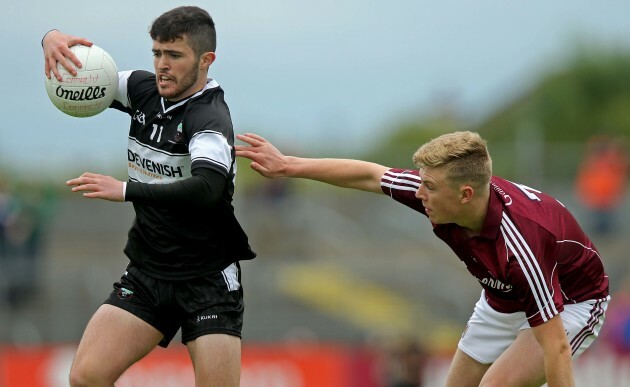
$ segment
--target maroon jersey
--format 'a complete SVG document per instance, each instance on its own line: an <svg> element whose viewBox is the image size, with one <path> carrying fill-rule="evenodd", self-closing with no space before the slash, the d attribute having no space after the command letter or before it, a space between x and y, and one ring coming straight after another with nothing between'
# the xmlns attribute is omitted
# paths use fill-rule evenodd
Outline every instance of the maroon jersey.
<svg viewBox="0 0 630 387"><path fill-rule="evenodd" d="M539 191L495 176L492 178L488 210L480 235L472 237L466 236L463 228L455 224L433 224L433 231L441 239L447 243L485 290L488 303L500 313L525 312L531 327L540 325L562 311L564 304L604 298L608 296L608 278L597 250L565 206L554 198ZM414 196L421 182L417 170L390 169L381 179L381 189L390 197L426 215L422 202Z"/></svg>

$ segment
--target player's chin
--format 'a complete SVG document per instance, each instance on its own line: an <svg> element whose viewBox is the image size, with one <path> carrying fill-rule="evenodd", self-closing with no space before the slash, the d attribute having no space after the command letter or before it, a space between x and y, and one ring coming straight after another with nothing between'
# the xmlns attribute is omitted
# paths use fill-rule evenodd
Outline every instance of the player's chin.
<svg viewBox="0 0 630 387"><path fill-rule="evenodd" d="M431 223L436 224L441 224L446 223L438 217L437 217L435 213L431 212L429 212L428 211L427 216Z"/></svg>
<svg viewBox="0 0 630 387"><path fill-rule="evenodd" d="M164 85L162 85L158 83L157 87L159 95L161 96L168 99L172 99L176 97L180 94L180 90L172 84Z"/></svg>
<svg viewBox="0 0 630 387"><path fill-rule="evenodd" d="M160 96L166 99L171 99L176 96L176 93L175 93L171 90L164 88L159 88L158 86L158 91Z"/></svg>

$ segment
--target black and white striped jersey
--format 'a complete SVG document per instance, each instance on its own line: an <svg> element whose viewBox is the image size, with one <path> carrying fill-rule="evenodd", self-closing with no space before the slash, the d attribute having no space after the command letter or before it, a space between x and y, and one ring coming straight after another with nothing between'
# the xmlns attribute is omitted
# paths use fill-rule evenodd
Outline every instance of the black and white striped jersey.
<svg viewBox="0 0 630 387"><path fill-rule="evenodd" d="M232 262L255 257L248 244L246 236L235 217L232 202L236 169L234 147L234 136L230 114L221 87L211 78L202 90L184 100L170 104L159 95L154 74L146 71L119 72L119 92L111 107L127 113L131 116L127 155L129 181L127 191L127 199L133 201L136 217L129 233L125 253L138 267L149 275L164 279L189 279L220 271ZM199 185L186 184L201 176L201 182L215 181L222 190L210 205L205 200L206 193L198 189ZM146 198L136 192L150 192L158 190L163 194ZM130 187L135 194L129 199ZM192 196L199 200L188 200Z"/></svg>

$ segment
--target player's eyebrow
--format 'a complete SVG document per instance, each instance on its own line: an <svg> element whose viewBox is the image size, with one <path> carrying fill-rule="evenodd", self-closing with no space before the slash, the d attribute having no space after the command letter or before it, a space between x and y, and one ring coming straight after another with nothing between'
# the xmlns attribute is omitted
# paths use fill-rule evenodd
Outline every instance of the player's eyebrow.
<svg viewBox="0 0 630 387"><path fill-rule="evenodd" d="M183 51L168 49L163 49L165 50L159 49L152 49L153 54L157 53L176 54L183 54Z"/></svg>

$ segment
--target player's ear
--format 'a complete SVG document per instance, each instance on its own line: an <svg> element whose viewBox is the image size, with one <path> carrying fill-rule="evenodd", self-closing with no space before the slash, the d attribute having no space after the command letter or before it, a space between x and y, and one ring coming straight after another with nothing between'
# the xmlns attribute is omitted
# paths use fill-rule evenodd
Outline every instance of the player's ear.
<svg viewBox="0 0 630 387"><path fill-rule="evenodd" d="M468 185L465 185L460 188L460 200L462 204L466 203L471 201L474 195L474 188Z"/></svg>
<svg viewBox="0 0 630 387"><path fill-rule="evenodd" d="M201 55L200 64L200 65L203 70L207 70L210 66L215 60L217 55L213 52L206 52Z"/></svg>

